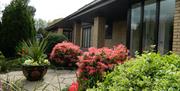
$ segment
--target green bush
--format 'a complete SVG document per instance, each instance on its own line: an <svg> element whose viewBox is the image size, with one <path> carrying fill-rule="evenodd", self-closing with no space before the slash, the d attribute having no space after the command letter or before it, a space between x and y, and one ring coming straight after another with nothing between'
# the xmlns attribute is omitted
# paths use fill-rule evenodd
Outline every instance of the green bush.
<svg viewBox="0 0 180 91"><path fill-rule="evenodd" d="M48 56L49 56L49 55L51 52L54 46L58 43L60 43L66 40L68 40L64 35L56 33L50 33L47 38L48 43L47 44L47 48L45 52Z"/></svg>
<svg viewBox="0 0 180 91"><path fill-rule="evenodd" d="M133 91L180 91L180 56L175 54L165 55L163 56L159 54L153 53L145 53L147 54L142 54L142 56L137 56L137 58L131 60L122 65L120 65L111 73L107 75L105 81L101 83L98 83L98 88L90 89L88 91Z"/></svg>
<svg viewBox="0 0 180 91"><path fill-rule="evenodd" d="M12 71L21 69L21 66L23 62L23 60L17 59L13 59L9 60L4 57L1 53L0 51L0 73L5 73L9 71Z"/></svg>
<svg viewBox="0 0 180 91"><path fill-rule="evenodd" d="M2 29L0 31L0 47L3 54L6 58L11 58L16 56L16 47L20 41L25 40L27 40L35 36L35 29L34 25L33 14L35 10L33 7L29 6L28 5L28 0L12 0L10 4L10 5L7 6L3 12L2 21Z"/></svg>

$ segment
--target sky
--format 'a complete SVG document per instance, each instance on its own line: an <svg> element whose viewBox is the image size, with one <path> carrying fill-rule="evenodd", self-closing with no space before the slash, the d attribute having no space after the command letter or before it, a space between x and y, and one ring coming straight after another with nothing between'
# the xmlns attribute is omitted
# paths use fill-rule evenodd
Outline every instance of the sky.
<svg viewBox="0 0 180 91"><path fill-rule="evenodd" d="M36 9L35 18L38 19L40 18L47 21L51 21L58 18L63 18L78 10L80 8L94 0L30 0L30 1L29 5L34 6ZM0 10L3 10L5 6L9 4L11 0L0 0ZM1 14L0 17L2 16Z"/></svg>

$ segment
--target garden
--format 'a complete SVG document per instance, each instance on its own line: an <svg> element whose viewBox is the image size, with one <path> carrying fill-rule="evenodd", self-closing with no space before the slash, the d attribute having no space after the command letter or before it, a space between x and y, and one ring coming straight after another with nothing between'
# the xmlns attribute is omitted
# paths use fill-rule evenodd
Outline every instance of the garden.
<svg viewBox="0 0 180 91"><path fill-rule="evenodd" d="M50 57L45 56L44 51L40 51L45 47L46 41L37 42L39 41L30 41L28 42L22 42L21 51L21 56L18 61L22 69L21 69L27 81L34 82L50 81L48 77L58 75L58 70L52 71L53 67L50 64L56 67L64 67L64 69L74 72L75 76L73 80L67 85L61 88L61 84L60 80L56 83L60 87L55 87L57 91L61 90L64 91L129 91L153 91L151 90L158 91L164 90L173 91L180 91L180 56L174 53L170 52L169 54L163 55L150 51L143 52L142 54L136 54L135 57L130 57L128 49L122 44L114 46L113 48L106 48L108 47L101 48L97 48L91 47L86 52L81 51L79 46L73 44L73 43L65 41L55 44L49 56ZM25 89L22 84L22 80L13 80L1 79L0 88L9 91L14 90L18 91L24 91ZM50 84L43 84L39 85L42 89L42 91L46 91L46 89L51 89L54 87ZM51 71L52 73L46 73L49 65L49 72ZM62 79L64 77L57 77L58 79ZM36 85L34 89L38 89ZM44 75L50 75L45 77ZM60 74L66 74L64 73L59 73ZM7 88L10 89L12 90L7 90Z"/></svg>
<svg viewBox="0 0 180 91"><path fill-rule="evenodd" d="M115 45L111 48L106 47L100 48L96 48L92 47L85 51L81 50L79 46L74 44L67 39L64 35L56 33L43 33L43 38L37 40L36 36L39 32L35 30L34 20L33 16L36 11L34 7L28 5L28 0L12 0L12 2L7 6L3 12L2 22L0 22L0 87L0 91L180 91L180 55L176 54L172 52L163 55L159 53L152 50L144 52L140 54L136 53L136 56L131 56L129 51L126 46L121 44Z"/></svg>

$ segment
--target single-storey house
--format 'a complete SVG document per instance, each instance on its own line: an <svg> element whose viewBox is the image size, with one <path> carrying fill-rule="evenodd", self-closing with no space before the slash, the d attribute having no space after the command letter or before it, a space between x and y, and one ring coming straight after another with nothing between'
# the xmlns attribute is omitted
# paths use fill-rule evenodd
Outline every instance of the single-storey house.
<svg viewBox="0 0 180 91"><path fill-rule="evenodd" d="M73 42L83 48L95 47L99 48L100 47L111 47L117 44L121 43L127 46L133 55L136 50L141 52L145 50L149 50L151 45L156 45L155 50L163 54L171 50L177 53L180 53L180 0L94 0L94 1L86 5L70 15L52 25L45 28L50 31L53 30L58 31L65 34Z"/></svg>

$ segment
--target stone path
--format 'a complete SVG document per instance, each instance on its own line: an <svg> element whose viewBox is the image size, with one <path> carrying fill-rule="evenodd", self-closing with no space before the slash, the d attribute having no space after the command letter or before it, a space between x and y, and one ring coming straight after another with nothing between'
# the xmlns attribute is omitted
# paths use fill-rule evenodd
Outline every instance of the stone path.
<svg viewBox="0 0 180 91"><path fill-rule="evenodd" d="M65 70L48 70L47 74L44 76L44 80L36 82L33 82L27 81L23 75L22 71L17 71L4 74L0 74L0 79L5 79L3 80L9 79L13 81L15 80L15 81L19 80L19 81L27 91L34 91L33 89L35 88L39 90L35 90L38 91L42 91L42 89L46 86L47 86L45 90L43 91L61 91L59 90L67 87L65 86L69 86L71 83L76 81L76 78L75 71Z"/></svg>

